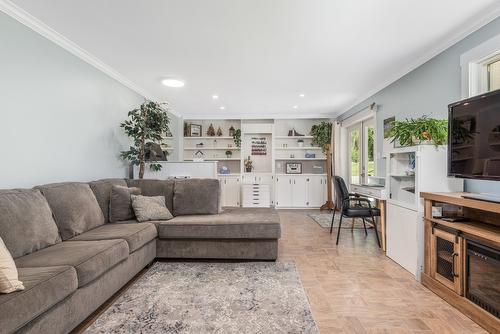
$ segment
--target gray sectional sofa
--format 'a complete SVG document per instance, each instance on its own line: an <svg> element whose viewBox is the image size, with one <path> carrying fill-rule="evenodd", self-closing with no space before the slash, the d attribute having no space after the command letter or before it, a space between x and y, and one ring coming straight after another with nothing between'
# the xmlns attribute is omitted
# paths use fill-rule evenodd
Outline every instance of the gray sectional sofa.
<svg viewBox="0 0 500 334"><path fill-rule="evenodd" d="M67 333L76 327L139 272L156 258L181 259L215 259L276 260L278 253L278 241L281 232L278 214L272 209L252 209L234 208L221 210L219 206L220 188L217 180L205 179L170 180L142 180L107 179L84 183L64 183L44 185L30 189L0 190L0 235L14 258L25 290L7 294L0 294L0 333ZM166 205L175 217L171 220L140 223L134 220L116 223L109 223L109 204L112 185L138 187L145 196L165 196Z"/></svg>

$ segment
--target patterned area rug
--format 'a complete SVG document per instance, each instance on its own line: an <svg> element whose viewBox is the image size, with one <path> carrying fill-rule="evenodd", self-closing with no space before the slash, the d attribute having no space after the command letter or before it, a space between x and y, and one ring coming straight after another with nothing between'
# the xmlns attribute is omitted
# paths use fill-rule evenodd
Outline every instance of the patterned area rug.
<svg viewBox="0 0 500 334"><path fill-rule="evenodd" d="M319 333L312 316L306 296L294 265L289 263L250 262L238 263L167 263L157 262L87 329L85 333L235 333Z"/></svg>
<svg viewBox="0 0 500 334"><path fill-rule="evenodd" d="M332 213L319 212L317 213L309 213L308 216L312 219L319 225L324 228L330 228L331 224L332 217ZM351 229L352 223L352 218L344 218L342 224L342 229ZM361 219L355 219L354 229L363 229L363 223ZM338 211L335 215L335 220L333 226L334 228L338 228L340 220L340 215ZM368 229L373 228L372 224L367 220L366 223Z"/></svg>

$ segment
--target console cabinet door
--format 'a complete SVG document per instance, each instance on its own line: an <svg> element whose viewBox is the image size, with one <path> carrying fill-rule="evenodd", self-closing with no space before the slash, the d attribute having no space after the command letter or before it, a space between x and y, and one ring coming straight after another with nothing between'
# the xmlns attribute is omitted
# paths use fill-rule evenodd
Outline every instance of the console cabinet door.
<svg viewBox="0 0 500 334"><path fill-rule="evenodd" d="M292 177L292 206L295 207L306 207L308 206L307 195L307 188L308 178L304 176L296 176Z"/></svg>
<svg viewBox="0 0 500 334"><path fill-rule="evenodd" d="M459 237L455 234L444 231L438 228L434 228L431 235L431 272L430 270L431 277L435 279L450 289L461 295L463 294L463 286L462 282L463 272L463 238Z"/></svg>
<svg viewBox="0 0 500 334"><path fill-rule="evenodd" d="M292 177L288 176L277 176L275 184L275 201L277 207L292 207Z"/></svg>
<svg viewBox="0 0 500 334"><path fill-rule="evenodd" d="M324 202L324 196L325 192L324 189L326 185L324 182L324 176L310 176L307 178L308 182L307 195L308 195L307 204L308 207L320 207Z"/></svg>
<svg viewBox="0 0 500 334"><path fill-rule="evenodd" d="M236 207L240 206L240 178L230 177L225 177L220 179L222 186L222 205L229 207Z"/></svg>

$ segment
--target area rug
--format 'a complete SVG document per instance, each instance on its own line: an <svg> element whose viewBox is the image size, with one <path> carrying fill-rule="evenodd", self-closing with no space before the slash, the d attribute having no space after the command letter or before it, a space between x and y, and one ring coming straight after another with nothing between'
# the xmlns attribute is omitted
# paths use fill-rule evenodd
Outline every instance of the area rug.
<svg viewBox="0 0 500 334"><path fill-rule="evenodd" d="M87 329L85 333L243 333L319 333L312 316L307 298L294 265L290 263L253 262L235 263L179 263L157 262Z"/></svg>
<svg viewBox="0 0 500 334"><path fill-rule="evenodd" d="M319 225L324 228L330 228L331 224L332 217L332 213L324 213L320 212L318 213L309 213L308 216L312 219ZM352 218L343 218L342 229L351 229L352 225ZM359 219L355 219L354 229L364 229L362 219L357 218ZM335 215L335 220L333 226L334 228L338 228L340 220L340 214L338 211ZM373 228L372 224L367 220L366 223L367 229Z"/></svg>

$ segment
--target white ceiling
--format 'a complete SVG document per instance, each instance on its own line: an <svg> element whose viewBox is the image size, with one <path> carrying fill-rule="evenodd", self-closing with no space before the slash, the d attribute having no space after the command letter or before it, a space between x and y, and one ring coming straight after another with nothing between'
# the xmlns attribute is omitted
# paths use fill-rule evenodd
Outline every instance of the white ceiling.
<svg viewBox="0 0 500 334"><path fill-rule="evenodd" d="M186 117L317 117L340 113L396 79L461 37L492 19L491 13L499 9L499 0L228 0L29 0L11 1L102 61L156 98L170 101L176 112ZM187 83L184 88L166 88L159 82L166 77L180 78ZM218 101L211 100L214 93L221 97Z"/></svg>

